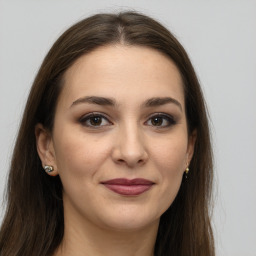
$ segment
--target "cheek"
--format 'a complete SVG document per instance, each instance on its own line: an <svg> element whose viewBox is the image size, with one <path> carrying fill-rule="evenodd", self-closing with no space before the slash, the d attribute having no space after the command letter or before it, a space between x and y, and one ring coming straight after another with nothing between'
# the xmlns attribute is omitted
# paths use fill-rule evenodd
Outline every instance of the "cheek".
<svg viewBox="0 0 256 256"><path fill-rule="evenodd" d="M107 158L109 150L109 143L103 140L99 140L89 137L84 136L83 134L79 135L79 133L71 132L65 132L65 136L61 134L56 137L55 152L56 162L59 173L61 177L68 176L68 178L75 178L79 179L84 177L93 176L105 160Z"/></svg>
<svg viewBox="0 0 256 256"><path fill-rule="evenodd" d="M164 176L175 175L185 170L187 157L187 139L186 135L182 136L178 136L173 139L174 138L167 138L160 143L155 144L155 145L152 149L153 153L151 154L154 158L154 162L160 167L160 172L166 171L165 172L161 174Z"/></svg>
<svg viewBox="0 0 256 256"><path fill-rule="evenodd" d="M164 141L161 146L154 148L154 158L153 160L155 164L159 174L159 184L161 184L161 190L160 195L161 193L162 199L161 203L163 209L167 209L171 205L179 190L180 186L186 166L187 156L187 140L185 135L179 138L181 139L170 140L172 139Z"/></svg>

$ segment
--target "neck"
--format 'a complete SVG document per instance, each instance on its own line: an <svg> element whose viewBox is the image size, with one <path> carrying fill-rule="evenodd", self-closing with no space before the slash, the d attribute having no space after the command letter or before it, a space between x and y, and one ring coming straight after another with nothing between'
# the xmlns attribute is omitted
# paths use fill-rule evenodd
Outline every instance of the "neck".
<svg viewBox="0 0 256 256"><path fill-rule="evenodd" d="M76 218L65 218L65 227L63 240L60 246L57 250L55 256L92 256L121 256L154 256L154 247L156 239L159 222L159 220L146 227L134 230L116 230L109 228L105 228L99 227L88 221L84 220L79 220L76 215Z"/></svg>

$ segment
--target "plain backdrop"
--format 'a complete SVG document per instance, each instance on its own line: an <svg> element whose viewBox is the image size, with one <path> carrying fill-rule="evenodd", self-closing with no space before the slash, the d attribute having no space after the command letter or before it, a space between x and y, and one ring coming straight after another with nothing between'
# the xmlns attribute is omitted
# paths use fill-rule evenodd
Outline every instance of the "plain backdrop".
<svg viewBox="0 0 256 256"><path fill-rule="evenodd" d="M3 198L7 173L15 138L26 99L31 85L42 60L53 43L62 32L75 22L96 12L112 12L131 9L140 11L150 15L160 21L172 31L184 46L192 60L200 80L207 101L210 114L215 156L215 205L213 219L213 223L216 240L217 256L256 256L256 140L256 1L240 0L207 0L168 1L154 0L128 1L107 0L103 1L75 0L15 0L0 1L0 160L0 197ZM1 208L3 213L4 204Z"/></svg>

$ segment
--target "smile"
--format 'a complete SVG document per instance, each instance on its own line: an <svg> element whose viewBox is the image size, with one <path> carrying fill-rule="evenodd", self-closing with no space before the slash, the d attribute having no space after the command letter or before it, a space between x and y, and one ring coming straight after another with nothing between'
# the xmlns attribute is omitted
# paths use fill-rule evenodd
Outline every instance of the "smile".
<svg viewBox="0 0 256 256"><path fill-rule="evenodd" d="M139 195L149 190L154 184L153 182L148 180L139 178L130 180L128 179L122 178L118 178L120 179L114 179L102 182L103 185L110 190L118 194L129 196L134 196Z"/></svg>

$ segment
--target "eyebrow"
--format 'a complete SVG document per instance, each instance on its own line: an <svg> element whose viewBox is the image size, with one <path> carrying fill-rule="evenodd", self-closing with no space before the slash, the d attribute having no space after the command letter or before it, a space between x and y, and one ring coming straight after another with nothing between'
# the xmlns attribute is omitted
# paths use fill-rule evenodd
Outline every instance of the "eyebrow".
<svg viewBox="0 0 256 256"><path fill-rule="evenodd" d="M115 100L111 98L102 97L96 96L85 96L87 97L83 97L76 100L71 104L71 108L72 107L79 104L84 103L94 104L104 106L115 106L117 105ZM173 98L169 97L155 97L147 100L142 104L142 107L155 107L160 106L171 103L174 104L179 107L182 112L182 106L180 102Z"/></svg>
<svg viewBox="0 0 256 256"><path fill-rule="evenodd" d="M71 107L78 104L82 103L86 103L99 105L108 106L115 106L116 104L115 100L110 98L101 97L95 96L85 96L87 97L80 98L73 102L71 106Z"/></svg>
<svg viewBox="0 0 256 256"><path fill-rule="evenodd" d="M171 103L174 104L180 108L180 110L182 110L182 106L180 102L173 98L169 97L153 97L155 98L151 98L146 101L143 105L143 106L148 107L153 107L160 106Z"/></svg>

